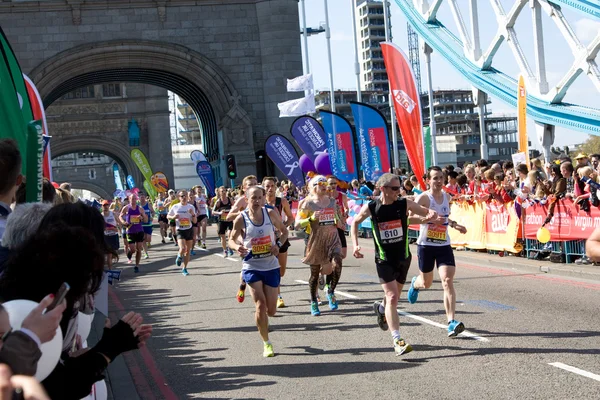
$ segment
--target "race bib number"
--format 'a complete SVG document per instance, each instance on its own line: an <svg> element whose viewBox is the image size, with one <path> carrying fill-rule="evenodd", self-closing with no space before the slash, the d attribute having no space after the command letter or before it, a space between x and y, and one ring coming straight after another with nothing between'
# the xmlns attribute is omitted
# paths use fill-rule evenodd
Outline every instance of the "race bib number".
<svg viewBox="0 0 600 400"><path fill-rule="evenodd" d="M134 215L130 216L130 224L139 224L141 221L141 215Z"/></svg>
<svg viewBox="0 0 600 400"><path fill-rule="evenodd" d="M426 237L426 241L432 243L441 244L447 242L447 230L445 225L436 225L430 224L432 225L428 225L428 228Z"/></svg>
<svg viewBox="0 0 600 400"><path fill-rule="evenodd" d="M191 222L189 218L179 218L179 224L180 228L188 228L191 226Z"/></svg>
<svg viewBox="0 0 600 400"><path fill-rule="evenodd" d="M229 213L228 211L223 211L223 214L222 212L220 219L222 220L220 221L225 221Z"/></svg>
<svg viewBox="0 0 600 400"><path fill-rule="evenodd" d="M270 236L265 236L258 238L253 238L251 241L251 249L253 258L262 258L267 257L271 255L271 250L272 242Z"/></svg>
<svg viewBox="0 0 600 400"><path fill-rule="evenodd" d="M319 225L324 226L335 225L335 210L332 208L328 208L320 211L318 214Z"/></svg>
<svg viewBox="0 0 600 400"><path fill-rule="evenodd" d="M380 222L378 226L382 243L386 244L398 242L403 239L403 228L401 220L394 220L396 221Z"/></svg>

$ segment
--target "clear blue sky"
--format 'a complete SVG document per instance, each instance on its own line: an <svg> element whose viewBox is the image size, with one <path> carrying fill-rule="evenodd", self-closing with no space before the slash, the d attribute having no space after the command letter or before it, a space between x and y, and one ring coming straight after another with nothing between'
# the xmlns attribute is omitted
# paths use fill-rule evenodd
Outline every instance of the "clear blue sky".
<svg viewBox="0 0 600 400"><path fill-rule="evenodd" d="M332 39L331 43L334 73L334 87L344 89L355 89L354 54L351 8L352 0L329 0L329 15ZM554 86L569 69L573 59L570 49L552 20L543 12L543 20L548 82L550 87ZM316 89L328 89L329 83L325 34L308 37L309 56L312 71ZM470 89L469 83L440 56L434 52L432 56L433 82L434 89ZM564 101L587 106L600 107L600 94L588 77L582 74L571 87ZM530 66L535 72L535 63L533 47L531 13L526 5L516 23L516 30L521 45L527 57ZM600 30L600 22L586 18L563 7L563 12L577 35L583 44L588 44ZM485 51L495 34L497 27L493 10L488 1L479 1L479 8L481 47ZM406 20L394 0L391 0L391 12L393 41L399 45L407 52ZM520 72L511 51L505 41L494 59L493 67L517 78ZM323 0L306 0L307 20L309 27L318 27L320 23L325 21ZM586 140L588 134L557 127L555 145L571 145L580 143ZM444 1L437 16L450 30L457 34L457 30L449 7ZM509 105L492 98L491 110L495 113L516 114L516 110ZM534 147L541 148L535 134L533 121L528 121L528 135ZM421 72L423 89L427 88L427 80L424 55L421 56ZM469 18L467 2L458 1L463 17L468 25ZM506 12L510 10L513 0L500 0Z"/></svg>

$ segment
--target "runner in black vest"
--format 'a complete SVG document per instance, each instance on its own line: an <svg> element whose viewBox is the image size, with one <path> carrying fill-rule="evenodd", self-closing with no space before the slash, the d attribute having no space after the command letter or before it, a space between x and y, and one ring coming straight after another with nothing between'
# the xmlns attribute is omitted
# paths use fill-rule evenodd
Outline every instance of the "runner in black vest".
<svg viewBox="0 0 600 400"><path fill-rule="evenodd" d="M374 308L378 324L382 330L388 330L388 320L390 324L390 328L396 353L400 355L412 351L412 347L401 338L399 331L399 319L397 309L400 294L406 279L411 260L411 256L408 245L408 212L425 217L429 220L437 219L437 213L421 206L410 200L398 198L401 185L398 177L389 173L381 175L376 185L381 191L381 196L364 205L359 213L354 219L351 226L351 234L354 247L354 258L364 258L360 252L361 248L358 242L358 227L366 218L371 217L373 236L375 244L375 260L377 268L377 272L385 294L383 302L374 302Z"/></svg>

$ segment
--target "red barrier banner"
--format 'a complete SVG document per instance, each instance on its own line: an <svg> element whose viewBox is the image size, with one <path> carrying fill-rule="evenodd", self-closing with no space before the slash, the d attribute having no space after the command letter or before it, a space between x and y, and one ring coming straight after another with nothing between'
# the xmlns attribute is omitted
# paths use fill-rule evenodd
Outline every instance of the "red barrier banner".
<svg viewBox="0 0 600 400"><path fill-rule="evenodd" d="M575 207L573 200L558 200L554 210L554 216L549 223L545 227L551 232L551 241L566 241L582 239L587 239L596 228L600 227L600 209L597 207L592 207L589 213ZM547 216L548 210L548 205L541 205L537 204L524 210L524 226L525 238L530 239L536 239L536 235L538 230L542 225Z"/></svg>
<svg viewBox="0 0 600 400"><path fill-rule="evenodd" d="M518 232L520 226L520 222L515 210L514 203L512 202L504 204L502 203L492 202L485 204L485 248L490 250L518 252L522 249L514 246L516 245Z"/></svg>
<svg viewBox="0 0 600 400"><path fill-rule="evenodd" d="M291 207L291 211L294 217L295 219L296 217L298 209L298 206L299 202L297 201L292 201L290 205Z"/></svg>

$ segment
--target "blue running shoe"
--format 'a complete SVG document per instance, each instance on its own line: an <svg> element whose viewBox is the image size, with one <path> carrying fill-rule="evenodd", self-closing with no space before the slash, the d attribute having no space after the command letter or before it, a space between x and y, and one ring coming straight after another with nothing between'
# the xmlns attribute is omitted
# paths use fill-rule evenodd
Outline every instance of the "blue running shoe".
<svg viewBox="0 0 600 400"><path fill-rule="evenodd" d="M184 276L188 276L189 274L186 268L185 268L183 269L182 270L182 275Z"/></svg>
<svg viewBox="0 0 600 400"><path fill-rule="evenodd" d="M412 278L412 279L410 287L408 291L407 298L407 299L411 305L417 302L418 298L419 290L414 288L414 284L417 278L417 276L416 276Z"/></svg>
<svg viewBox="0 0 600 400"><path fill-rule="evenodd" d="M466 329L463 323L455 320L452 320L448 325L448 337L455 337Z"/></svg>
<svg viewBox="0 0 600 400"><path fill-rule="evenodd" d="M134 273L138 273L139 272L139 268L140 267L136 266L134 268Z"/></svg>
<svg viewBox="0 0 600 400"><path fill-rule="evenodd" d="M194 250L191 250L190 253L191 256L195 256L196 254Z"/></svg>
<svg viewBox="0 0 600 400"><path fill-rule="evenodd" d="M311 314L314 316L318 316L321 314L319 309L318 307L318 303L316 302L311 302Z"/></svg>
<svg viewBox="0 0 600 400"><path fill-rule="evenodd" d="M175 262L178 267L181 266L182 262L182 258L179 254L176 258Z"/></svg>
<svg viewBox="0 0 600 400"><path fill-rule="evenodd" d="M329 304L329 306L331 310L337 310L338 308L337 300L334 294L335 293L329 293L328 292L327 297Z"/></svg>

